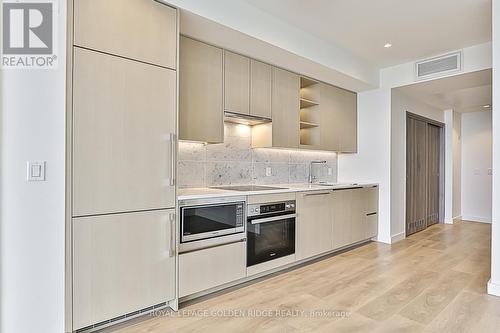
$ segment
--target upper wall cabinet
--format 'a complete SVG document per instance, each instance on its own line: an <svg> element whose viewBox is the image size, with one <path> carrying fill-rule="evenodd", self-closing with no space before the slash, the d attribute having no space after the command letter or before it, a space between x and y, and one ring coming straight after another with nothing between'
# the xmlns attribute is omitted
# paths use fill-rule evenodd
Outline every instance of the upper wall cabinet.
<svg viewBox="0 0 500 333"><path fill-rule="evenodd" d="M128 0L125 5L123 0L74 0L74 44L80 46L121 56L174 69L176 68L176 39L177 33L176 10L159 2L152 0Z"/></svg>
<svg viewBox="0 0 500 333"><path fill-rule="evenodd" d="M256 60L250 59L250 115L267 118L271 118L272 114L271 110L272 106L271 104L272 96L272 66Z"/></svg>
<svg viewBox="0 0 500 333"><path fill-rule="evenodd" d="M353 153L357 152L357 94L353 92L337 88L341 90L341 101L342 109L340 110L338 122L341 124L339 132L340 147L339 152L348 153Z"/></svg>
<svg viewBox="0 0 500 333"><path fill-rule="evenodd" d="M223 114L223 50L201 42L182 36L180 40L179 79L180 90L179 109L179 138L183 140L198 141L212 143L222 143L224 139Z"/></svg>
<svg viewBox="0 0 500 333"><path fill-rule="evenodd" d="M272 66L228 51L224 51L224 111L267 118L271 118L272 70Z"/></svg>
<svg viewBox="0 0 500 333"><path fill-rule="evenodd" d="M250 59L248 58L228 51L224 51L224 111L249 115L250 106Z"/></svg>
<svg viewBox="0 0 500 333"><path fill-rule="evenodd" d="M299 148L300 98L300 79L298 75L288 71L274 67L273 69L272 96L272 123L259 125L254 126L252 137L252 147L259 147Z"/></svg>
<svg viewBox="0 0 500 333"><path fill-rule="evenodd" d="M320 116L321 131L320 138L320 145L321 149L334 151L351 153L357 151L357 94L337 87L321 83L320 91L321 95Z"/></svg>

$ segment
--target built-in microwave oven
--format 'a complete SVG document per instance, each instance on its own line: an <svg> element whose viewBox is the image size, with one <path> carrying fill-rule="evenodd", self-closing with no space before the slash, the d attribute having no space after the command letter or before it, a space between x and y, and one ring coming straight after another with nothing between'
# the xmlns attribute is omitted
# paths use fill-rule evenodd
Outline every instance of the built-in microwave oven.
<svg viewBox="0 0 500 333"><path fill-rule="evenodd" d="M197 200L184 200L179 203L180 209L180 244L205 240L245 232L245 197L229 197L224 198Z"/></svg>

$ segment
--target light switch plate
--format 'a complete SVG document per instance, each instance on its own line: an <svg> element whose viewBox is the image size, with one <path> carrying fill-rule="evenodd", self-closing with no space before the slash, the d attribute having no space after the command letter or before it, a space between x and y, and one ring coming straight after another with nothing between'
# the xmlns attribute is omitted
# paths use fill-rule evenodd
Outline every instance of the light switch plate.
<svg viewBox="0 0 500 333"><path fill-rule="evenodd" d="M267 177L272 176L272 168L270 167L266 167L266 175Z"/></svg>
<svg viewBox="0 0 500 333"><path fill-rule="evenodd" d="M329 167L327 170L328 175L331 176L333 173L333 169Z"/></svg>
<svg viewBox="0 0 500 333"><path fill-rule="evenodd" d="M44 161L28 161L27 164L27 180L30 181L45 181L45 176L46 162Z"/></svg>

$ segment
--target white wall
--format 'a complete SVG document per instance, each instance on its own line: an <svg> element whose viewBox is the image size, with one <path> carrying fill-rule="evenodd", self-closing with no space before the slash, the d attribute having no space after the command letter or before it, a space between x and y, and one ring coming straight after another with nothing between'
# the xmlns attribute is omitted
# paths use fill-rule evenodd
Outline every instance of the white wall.
<svg viewBox="0 0 500 333"><path fill-rule="evenodd" d="M492 167L492 115L491 111L478 112L462 113L462 177L461 181L462 187L462 219L481 222L491 222L492 202L492 176L488 174Z"/></svg>
<svg viewBox="0 0 500 333"><path fill-rule="evenodd" d="M454 180L454 153L453 146L454 124L454 111L451 109L444 111L445 131L445 200L444 223L453 224L453 200L456 198L453 192Z"/></svg>
<svg viewBox="0 0 500 333"><path fill-rule="evenodd" d="M493 117L492 125L493 139L493 170L492 213L492 236L491 273L491 278L488 284L488 293L495 295L500 296L500 177L498 173L500 169L500 0L493 0L492 4L493 42Z"/></svg>
<svg viewBox="0 0 500 333"><path fill-rule="evenodd" d="M492 43L488 42L489 43L480 44L463 49L463 71L449 76L468 73L492 68L492 56L491 52L492 48ZM432 79L417 81L415 78L415 61L406 63L382 69L381 71L380 84L381 87L398 87L432 80Z"/></svg>
<svg viewBox="0 0 500 333"><path fill-rule="evenodd" d="M58 47L59 53L59 66L57 70L7 70L1 72L1 183L1 323L0 332L30 333L34 332L49 333L64 332L64 306L65 192L65 93L66 1L59 1L59 15L54 18L58 19L59 29ZM47 160L47 181L28 183L26 179L26 164L27 160Z"/></svg>
<svg viewBox="0 0 500 333"><path fill-rule="evenodd" d="M406 202L406 113L409 112L423 116L440 122L444 122L444 112L412 98L406 95L397 89L392 89L391 108L391 211L391 238L395 241L405 238Z"/></svg>
<svg viewBox="0 0 500 333"><path fill-rule="evenodd" d="M452 161L453 167L452 179L453 177L452 196L452 218L461 218L462 212L461 204L462 196L462 188L461 183L462 167L461 169L462 161L462 141L461 124L462 114L458 112L453 112L453 123L452 146L453 157Z"/></svg>
<svg viewBox="0 0 500 333"><path fill-rule="evenodd" d="M338 159L338 176L339 182L347 182L354 181L379 183L380 187L379 192L379 218L378 241L386 243L391 243L390 210L390 177L391 173L390 156L390 147L391 143L390 139L391 119L390 109L391 101L391 93L390 89L378 89L358 94L358 154L339 154Z"/></svg>

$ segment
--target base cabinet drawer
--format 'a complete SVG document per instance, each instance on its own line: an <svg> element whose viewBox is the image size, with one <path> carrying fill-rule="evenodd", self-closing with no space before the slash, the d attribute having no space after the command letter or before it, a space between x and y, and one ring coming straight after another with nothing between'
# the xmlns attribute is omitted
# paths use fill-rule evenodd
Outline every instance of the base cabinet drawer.
<svg viewBox="0 0 500 333"><path fill-rule="evenodd" d="M246 277L246 243L243 241L238 242L186 253L179 255L179 297L183 297L203 291Z"/></svg>
<svg viewBox="0 0 500 333"><path fill-rule="evenodd" d="M376 237L378 233L378 213L370 213L366 218L366 239Z"/></svg>

